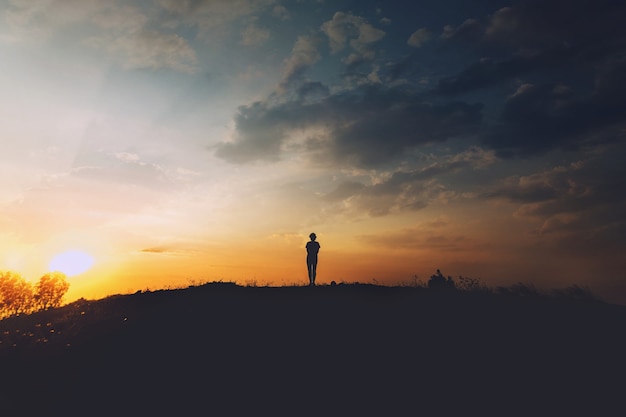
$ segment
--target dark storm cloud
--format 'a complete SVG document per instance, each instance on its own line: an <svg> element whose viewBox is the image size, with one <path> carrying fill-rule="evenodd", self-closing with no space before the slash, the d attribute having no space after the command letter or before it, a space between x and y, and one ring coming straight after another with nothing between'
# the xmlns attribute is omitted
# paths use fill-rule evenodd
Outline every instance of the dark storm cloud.
<svg viewBox="0 0 626 417"><path fill-rule="evenodd" d="M349 123L336 126L331 144L332 158L337 161L350 161L357 166L371 167L391 161L409 149L422 144L445 141L450 138L475 133L479 128L482 116L480 105L472 105L461 102L452 102L438 105L422 102L418 99L409 95L375 90L363 97L362 101L338 101L340 112L351 115Z"/></svg>
<svg viewBox="0 0 626 417"><path fill-rule="evenodd" d="M565 3L558 1L523 1L496 11L484 21L468 20L458 27L447 26L441 38L450 43L463 41L463 45L471 44L481 56L455 74L441 77L433 93L444 98L481 91L498 96L513 83L526 83L502 107L499 120L487 130L482 142L497 150L500 157L526 156L543 153L557 148L576 150L609 141L622 140L626 115L626 69L624 52L626 48L626 32L623 27L623 17L626 13L626 6L623 2L579 0Z"/></svg>
<svg viewBox="0 0 626 417"><path fill-rule="evenodd" d="M466 17L455 25L445 25L438 45L460 45L465 52L454 55L452 70L434 71L429 63L429 54L450 54L454 48L420 48L407 47L401 56L377 61L379 54L372 54L369 46L393 39L367 23L367 19L348 13L336 13L315 36L299 37L286 64L284 78L277 92L267 99L240 107L235 117L236 131L231 141L217 145L216 155L231 162L279 161L287 149L308 152L309 159L327 164L370 168L397 162L405 153L421 146L459 137L477 138L479 143L496 151L500 158L539 156L556 149L589 151L599 145L623 140L626 130L626 32L619 17L625 15L626 7L619 2L579 0L566 3L549 0L545 1L521 1L506 7L495 7L490 14ZM354 52L340 59L344 86L327 87L323 82L307 80L305 73L322 58L316 36L328 37L332 56L342 50ZM428 92L423 91L432 79L437 84ZM300 142L293 147L293 137L300 134ZM449 58L432 58L440 63ZM488 108L474 102L485 101ZM472 99L473 94L480 94L480 99Z"/></svg>
<svg viewBox="0 0 626 417"><path fill-rule="evenodd" d="M279 159L283 146L289 139L289 135L298 129L323 128L327 131L323 140L315 141L319 158L323 158L327 163L340 163L344 166L373 167L390 162L399 157L407 150L423 144L444 141L450 138L472 134L478 131L482 118L481 105L455 101L439 104L428 103L418 94L404 90L365 85L327 96L315 102L307 102L300 99L273 104L270 100L240 107L235 119L237 136L235 142L219 144L216 155L229 161L239 163L261 160L273 161ZM317 86L316 91L323 91Z"/></svg>
<svg viewBox="0 0 626 417"><path fill-rule="evenodd" d="M447 25L441 38L451 41L462 41L472 43L482 53L482 59L470 64L456 75L445 77L440 80L437 92L444 94L458 94L489 86L530 72L559 68L570 73L578 70L589 71L591 65L621 56L626 46L626 32L623 28L622 16L626 15L626 7L621 2L580 0L565 3L553 0L520 2L513 6L499 9L483 25L473 18L456 28Z"/></svg>
<svg viewBox="0 0 626 417"><path fill-rule="evenodd" d="M536 86L531 84L523 84L506 102L497 123L490 128L483 138L483 142L496 150L501 157L526 156L540 153L557 148L572 150L587 149L602 143L621 141L626 137L626 61L608 63L607 68L597 75L594 91L584 96L577 95L572 88L566 85L553 84Z"/></svg>

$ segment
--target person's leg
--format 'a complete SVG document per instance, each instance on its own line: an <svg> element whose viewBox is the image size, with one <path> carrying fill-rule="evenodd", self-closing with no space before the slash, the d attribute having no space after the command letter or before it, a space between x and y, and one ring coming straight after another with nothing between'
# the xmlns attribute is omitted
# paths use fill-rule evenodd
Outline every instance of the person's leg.
<svg viewBox="0 0 626 417"><path fill-rule="evenodd" d="M316 273L317 262L313 262L311 266L312 273L312 277L311 281L312 285L315 285Z"/></svg>
<svg viewBox="0 0 626 417"><path fill-rule="evenodd" d="M313 276L314 272L312 263L311 262L307 260L307 268L309 280L309 285L312 285L313 283L314 278Z"/></svg>

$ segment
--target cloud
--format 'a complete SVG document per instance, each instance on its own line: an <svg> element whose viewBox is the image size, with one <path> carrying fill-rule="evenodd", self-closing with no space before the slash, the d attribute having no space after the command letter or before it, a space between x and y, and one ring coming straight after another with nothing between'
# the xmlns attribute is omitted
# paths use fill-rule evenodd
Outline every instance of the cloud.
<svg viewBox="0 0 626 417"><path fill-rule="evenodd" d="M600 159L589 163L574 163L564 167L560 166L550 170L527 176L508 178L504 180L507 190L499 189L493 196L505 197L511 201L530 205L523 210L525 216L547 216L567 212L578 212L599 207L606 207L614 205L623 205L626 201L626 197L621 193L616 193L616 190L623 189L626 184L623 169L612 167L606 167L604 172L598 170L601 164Z"/></svg>
<svg viewBox="0 0 626 417"><path fill-rule="evenodd" d="M144 26L148 20L138 7L131 5L121 5L114 2L102 2L95 0L76 1L54 0L34 0L30 2L10 1L4 15L5 20L13 34L15 40L37 39L42 40L54 37L59 32L70 29L89 30L99 29L120 30L126 31L139 29Z"/></svg>
<svg viewBox="0 0 626 417"><path fill-rule="evenodd" d="M585 95L578 94L571 88L562 84L547 84L541 85L523 84L506 100L498 121L483 135L483 143L496 150L500 157L528 156L544 153L555 149L576 150L588 150L599 145L624 140L626 136L626 61L619 61L608 64L596 75L595 89Z"/></svg>
<svg viewBox="0 0 626 417"><path fill-rule="evenodd" d="M298 132L314 131L315 135L307 138L301 150L310 152L310 157L320 163L346 166L371 167L387 164L402 156L405 151L427 143L442 142L454 137L466 136L477 132L482 122L481 105L458 102L435 104L427 102L420 96L405 90L392 89L371 85L362 85L355 88L334 93L313 102L295 99L275 104L270 100L256 102L250 105L240 107L235 118L236 134L233 141L219 144L216 150L217 156L231 162L244 163L260 160L278 161L291 137Z"/></svg>
<svg viewBox="0 0 626 417"><path fill-rule="evenodd" d="M402 249L407 250L417 250L434 249L440 252L455 252L472 250L483 247L484 245L475 240L459 234L450 233L444 234L436 234L431 231L416 228L414 229L405 229L387 233L359 235L358 239L372 246L394 250Z"/></svg>
<svg viewBox="0 0 626 417"><path fill-rule="evenodd" d="M533 226L532 232L539 238L546 239L562 251L573 250L585 252L585 257L594 252L622 250L626 245L626 235L618 233L626 229L626 222L621 214L626 210L626 196L618 190L626 189L626 172L623 167L607 164L606 158L595 158L585 162L579 161L566 166L558 166L551 169L524 176L514 176L506 178L493 185L490 190L482 194L482 198L504 200L514 205L516 218L526 221Z"/></svg>
<svg viewBox="0 0 626 417"><path fill-rule="evenodd" d="M384 70L385 79L390 83L401 81L402 82L408 82L408 79L411 79L417 76L423 77L424 67L417 54L413 53L404 57L397 61L388 63Z"/></svg>
<svg viewBox="0 0 626 417"><path fill-rule="evenodd" d="M429 41L431 38L431 32L426 28L420 28L411 34L407 42L408 45L417 48L419 48Z"/></svg>
<svg viewBox="0 0 626 417"><path fill-rule="evenodd" d="M327 204L326 211L332 212L336 215L344 215L353 220L363 216L374 217L386 216L392 213L421 210L427 207L431 201L435 200L442 188L435 180L422 180L405 175L401 172L393 172L391 180L372 185L365 185L351 181L344 182L331 192L322 197Z"/></svg>
<svg viewBox="0 0 626 417"><path fill-rule="evenodd" d="M235 117L236 131L235 141L229 142L222 142L216 146L215 156L233 163L245 163L257 161L278 161L281 151L281 145L285 139L286 129L293 121L288 120L289 109L271 108L265 103L257 102L247 106L240 106Z"/></svg>
<svg viewBox="0 0 626 417"><path fill-rule="evenodd" d="M128 4L120 4L116 2L103 2L95 0L74 1L60 0L34 0L29 2L9 1L10 5L5 12L6 20L12 28L20 33L52 37L58 32L71 28L75 29L86 30L102 29L127 32L141 29L148 23L149 18L138 5Z"/></svg>
<svg viewBox="0 0 626 417"><path fill-rule="evenodd" d="M285 88L296 80L300 79L305 70L317 62L320 58L320 54L317 49L317 39L309 36L300 36L295 43L290 56L285 60L283 74L283 79L280 84Z"/></svg>
<svg viewBox="0 0 626 417"><path fill-rule="evenodd" d="M532 58L514 57L514 58L498 61L488 58L484 58L468 66L456 75L452 76L444 77L439 80L435 90L436 94L451 96L462 94L497 84L513 77L522 75L537 67L537 62L536 58Z"/></svg>
<svg viewBox="0 0 626 417"><path fill-rule="evenodd" d="M257 26L253 23L250 23L243 31L241 35L241 44L245 46L258 46L263 44L270 38L270 34L269 30Z"/></svg>
<svg viewBox="0 0 626 417"><path fill-rule="evenodd" d="M470 18L465 20L462 24L456 27L449 25L444 26L441 36L442 39L448 41L456 41L475 42L481 39L482 35L484 32L484 28L479 20Z"/></svg>
<svg viewBox="0 0 626 417"><path fill-rule="evenodd" d="M158 0L165 14L161 17L162 24L172 27L177 27L183 25L196 28L200 37L206 41L211 42L216 39L221 39L232 30L236 23L242 19L254 16L263 11L268 11L276 4L275 0L193 0L189 1L169 0Z"/></svg>
<svg viewBox="0 0 626 417"><path fill-rule="evenodd" d="M134 33L130 33L124 36L110 37L95 37L87 40L86 44L105 50L121 62L126 69L170 69L187 73L195 73L198 69L198 59L195 51L185 39L176 34L144 30Z"/></svg>
<svg viewBox="0 0 626 417"><path fill-rule="evenodd" d="M272 11L272 15L277 18L281 20L287 20L291 19L291 15L289 12L284 6L280 5L275 5Z"/></svg>
<svg viewBox="0 0 626 417"><path fill-rule="evenodd" d="M81 1L81 2L53 0L49 1L18 2L7 12L15 30L22 33L29 33L34 37L53 39L61 32L73 33L77 43L81 43L107 52L126 69L159 69L164 68L189 73L196 72L198 63L196 53L186 40L177 34L165 31L137 4L120 4L115 2Z"/></svg>
<svg viewBox="0 0 626 417"><path fill-rule="evenodd" d="M581 196L589 191L586 187L582 187L570 178L572 172L579 170L582 164L573 164L569 167L557 167L548 171L522 176L512 176L504 179L491 191L485 194L484 197L493 198L503 198L512 202L527 204L546 201L555 199L564 195L576 195Z"/></svg>
<svg viewBox="0 0 626 417"><path fill-rule="evenodd" d="M10 27L10 32L1 36L6 39L16 40L31 39L48 42L67 37L58 35L72 34L67 39L106 51L126 69L169 69L192 74L198 70L198 59L195 51L190 43L197 40L212 42L223 39L234 31L241 31L241 43L245 46L256 46L269 40L269 30L253 23L260 12L273 12L281 19L289 17L285 8L275 4L275 0L197 0L189 1L159 0L147 3L137 1L127 2L86 0L82 1L48 0L35 0L25 3L12 0L5 15Z"/></svg>
<svg viewBox="0 0 626 417"><path fill-rule="evenodd" d="M6 16L15 23L25 24L37 21L48 25L52 24L56 25L84 20L86 16L91 15L102 8L98 1L90 0L83 2L75 2L59 0L35 0L25 3L14 0L8 0Z"/></svg>
<svg viewBox="0 0 626 417"><path fill-rule="evenodd" d="M161 253L167 253L168 251L168 249L163 247L153 247L151 248L146 248L141 250L141 252L150 253L160 254Z"/></svg>
<svg viewBox="0 0 626 417"><path fill-rule="evenodd" d="M107 2L108 6L106 6L92 17L93 22L100 28L112 31L134 32L138 31L147 26L149 22L149 18L139 7L128 4L118 5L112 2Z"/></svg>
<svg viewBox="0 0 626 417"><path fill-rule="evenodd" d="M552 50L567 44L575 51L595 49L602 54L624 44L625 37L622 27L621 15L626 11L626 4L609 1L579 0L568 2L566 5L557 0L548 0L540 2L520 2L511 7L504 7L495 12L490 18L485 31L485 40L514 47L519 50L536 51ZM583 59L593 59L593 55L586 55Z"/></svg>
<svg viewBox="0 0 626 417"><path fill-rule="evenodd" d="M140 250L140 252L150 254L158 255L177 256L183 256L191 254L196 252L196 250L187 248L179 248L168 246L156 246L152 247L145 248Z"/></svg>
<svg viewBox="0 0 626 417"><path fill-rule="evenodd" d="M127 187L134 187L161 192L173 191L177 187L172 177L164 168L159 165L142 160L139 155L133 153L123 152L119 152L111 155L101 153L98 164L81 166L73 169L71 172L71 177L102 183L110 183L123 184Z"/></svg>
<svg viewBox="0 0 626 417"><path fill-rule="evenodd" d="M11 222L4 229L10 230L27 241L36 241L40 238L82 229L95 229L106 227L116 220L136 214L149 207L157 205L165 195L179 191L179 184L172 180L165 170L158 165L140 160L139 156L129 153L119 153L115 155L103 155L102 164L77 167L68 172L46 175L40 184L25 191L22 196L9 204L0 206L0 218L8 218Z"/></svg>
<svg viewBox="0 0 626 417"><path fill-rule="evenodd" d="M488 245L476 239L458 233L459 225L455 225L445 218L431 221L420 222L412 227L374 234L364 234L356 237L366 244L380 248L389 249L394 251L399 249L412 251L419 250L434 250L446 252L472 251L486 248Z"/></svg>
<svg viewBox="0 0 626 417"><path fill-rule="evenodd" d="M332 202L341 201L346 200L360 194L366 190L367 186L360 182L350 180L348 181L344 181L333 190L323 196L324 200Z"/></svg>
<svg viewBox="0 0 626 417"><path fill-rule="evenodd" d="M365 213L371 216L380 216L401 211L414 211L424 209L433 202L448 198L456 193L442 184L441 178L452 176L461 175L469 170L484 169L495 161L494 153L478 148L472 147L460 153L441 157L425 166L418 169L406 169L389 172L384 178L368 184L350 179L342 182L333 190L322 197L325 201L332 204L336 210L358 215Z"/></svg>
<svg viewBox="0 0 626 417"><path fill-rule="evenodd" d="M321 30L328 36L331 50L332 53L337 53L346 48L348 44L356 51L364 55L369 49L370 44L378 41L385 36L385 32L372 26L362 17L354 15L350 13L336 12L331 20L326 22L321 26Z"/></svg>
<svg viewBox="0 0 626 417"><path fill-rule="evenodd" d="M463 41L466 49L468 44L481 53L481 60L471 64L456 75L445 77L440 81L437 92L444 94L459 94L481 89L523 76L536 74L548 70L563 69L565 73L554 72L553 78L561 78L564 73L586 75L593 72L596 66L621 57L626 45L626 38L620 16L626 13L626 5L617 2L585 0L577 0L567 4L554 0L539 2L520 2L513 6L499 9L484 22L474 19L468 19L459 27L446 26L441 38L447 41Z"/></svg>
<svg viewBox="0 0 626 417"><path fill-rule="evenodd" d="M487 21L486 25L472 24L482 35L469 37L484 57L469 65L456 74L440 78L433 93L441 97L451 97L480 91L484 94L494 93L496 89L515 83L519 86L505 98L496 121L482 134L482 144L496 150L500 157L527 157L544 154L557 149L573 151L590 151L596 147L623 140L626 136L626 61L623 56L626 40L621 21L617 16L626 12L626 6L611 2L595 2L581 0L569 3L565 11L563 4L555 1L523 2L497 10ZM452 39L458 32L449 28L445 37ZM562 18L565 12L569 18Z"/></svg>

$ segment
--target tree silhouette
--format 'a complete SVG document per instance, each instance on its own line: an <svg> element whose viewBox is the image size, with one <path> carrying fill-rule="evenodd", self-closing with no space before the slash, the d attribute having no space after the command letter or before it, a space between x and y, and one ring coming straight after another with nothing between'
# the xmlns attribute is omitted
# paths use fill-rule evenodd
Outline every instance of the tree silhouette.
<svg viewBox="0 0 626 417"><path fill-rule="evenodd" d="M61 306L62 300L69 288L69 284L66 280L65 274L58 272L48 273L41 277L39 281L34 286L28 282L18 273L11 271L0 271L0 319L14 315L29 313L40 310Z"/></svg>
<svg viewBox="0 0 626 417"><path fill-rule="evenodd" d="M0 272L0 317L4 317L17 314L28 313L32 311L33 303L33 289L31 284L23 279L21 275L11 271Z"/></svg>
<svg viewBox="0 0 626 417"><path fill-rule="evenodd" d="M33 297L34 297L34 305L36 309L46 309L60 306L63 298L69 288L69 284L66 280L65 274L58 272L52 272L46 274L40 278L39 282L35 286Z"/></svg>

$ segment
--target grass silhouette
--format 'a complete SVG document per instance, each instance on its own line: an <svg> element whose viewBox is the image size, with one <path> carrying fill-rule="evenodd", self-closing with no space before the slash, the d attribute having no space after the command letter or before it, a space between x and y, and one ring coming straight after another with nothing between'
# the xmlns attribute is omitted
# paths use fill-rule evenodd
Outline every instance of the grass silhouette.
<svg viewBox="0 0 626 417"><path fill-rule="evenodd" d="M475 282L459 280L456 290L430 289L421 284L390 287L368 284L269 287L241 286L229 282L208 283L176 289L140 292L94 300L80 300L58 308L0 321L1 401L7 415L360 415L620 415L624 385L626 307L599 302L586 290L576 287L544 294L525 284L491 290Z"/></svg>

